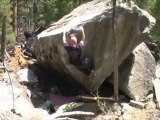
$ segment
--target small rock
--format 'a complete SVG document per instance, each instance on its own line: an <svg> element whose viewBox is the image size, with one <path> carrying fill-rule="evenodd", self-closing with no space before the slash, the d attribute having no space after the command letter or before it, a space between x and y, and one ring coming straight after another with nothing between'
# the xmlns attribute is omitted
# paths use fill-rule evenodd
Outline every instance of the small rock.
<svg viewBox="0 0 160 120"><path fill-rule="evenodd" d="M116 115L120 116L121 114L121 108L119 104L115 103L114 102L112 109L115 115Z"/></svg>
<svg viewBox="0 0 160 120"><path fill-rule="evenodd" d="M22 69L17 72L19 73L17 73L21 80L20 82L22 82L28 84L33 84L38 82L37 77L38 76L34 76L36 75L29 69L25 68L26 69Z"/></svg>
<svg viewBox="0 0 160 120"><path fill-rule="evenodd" d="M130 111L134 110L132 109L134 108L127 103L123 103L121 104L122 106L122 112Z"/></svg>
<svg viewBox="0 0 160 120"><path fill-rule="evenodd" d="M132 105L134 107L142 109L146 106L145 105L144 103L132 100L130 100L130 105Z"/></svg>

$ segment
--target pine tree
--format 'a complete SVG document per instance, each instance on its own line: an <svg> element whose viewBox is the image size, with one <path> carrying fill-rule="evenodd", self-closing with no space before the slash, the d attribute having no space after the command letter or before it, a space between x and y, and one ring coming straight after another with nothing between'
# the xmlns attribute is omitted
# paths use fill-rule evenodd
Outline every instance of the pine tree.
<svg viewBox="0 0 160 120"><path fill-rule="evenodd" d="M7 32L7 44L9 44L15 41L15 37L16 39L14 32L13 33L12 22L12 12L11 7L12 9L12 5L10 1L11 0L1 0L0 3L0 23L2 23L2 18L4 17L2 17L4 12L8 13L7 14L6 18L8 23L7 22L7 26L8 24L7 29L8 27ZM0 35L2 35L2 24L0 24Z"/></svg>
<svg viewBox="0 0 160 120"><path fill-rule="evenodd" d="M13 30L16 35L17 35L17 29L18 31L17 24L17 10L18 0L12 0L13 8Z"/></svg>
<svg viewBox="0 0 160 120"><path fill-rule="evenodd" d="M54 22L55 22L61 18L65 15L72 11L73 9L83 3L92 0L20 0L19 2L19 6L18 11L19 11L18 15L19 21L21 25L20 26L23 30L30 29L32 30L41 27L45 28L47 27Z"/></svg>

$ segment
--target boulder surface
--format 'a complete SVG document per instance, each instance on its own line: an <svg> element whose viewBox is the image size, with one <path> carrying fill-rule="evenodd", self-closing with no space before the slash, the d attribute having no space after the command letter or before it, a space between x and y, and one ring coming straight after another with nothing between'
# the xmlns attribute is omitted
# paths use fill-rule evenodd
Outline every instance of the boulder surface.
<svg viewBox="0 0 160 120"><path fill-rule="evenodd" d="M46 67L56 70L69 76L73 78L73 82L77 83L84 87L87 91L93 91L97 89L103 82L113 71L113 57L112 53L113 53L112 49L114 44L112 38L113 34L112 29L112 6L106 3L106 0L94 0L80 6L75 9L69 14L65 16L57 22L53 24L47 29L38 35L38 39L35 48L35 54L39 63ZM135 5L128 7L124 4L121 4L116 7L116 36L118 47L117 45L118 59L118 64L121 64L124 60L132 51L137 45L144 41L148 38L149 33L155 24L155 20L150 14L143 10L142 10ZM64 46L64 33L70 29L79 27L80 26L84 27L85 39L85 44L81 51L81 58L84 58L86 60L92 61L92 66L91 70L87 74L69 61L69 56Z"/></svg>
<svg viewBox="0 0 160 120"><path fill-rule="evenodd" d="M153 92L153 85L152 81L155 79L155 75L156 67L155 59L148 48L145 44L146 43L142 43L136 47L133 51L127 58L120 67L119 71L119 81L120 89L127 95L131 98L138 101L144 100L151 91Z"/></svg>

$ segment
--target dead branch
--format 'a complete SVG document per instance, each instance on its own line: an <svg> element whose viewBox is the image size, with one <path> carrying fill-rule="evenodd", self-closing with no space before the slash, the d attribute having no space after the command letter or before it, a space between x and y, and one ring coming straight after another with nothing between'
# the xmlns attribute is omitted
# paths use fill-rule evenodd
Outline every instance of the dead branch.
<svg viewBox="0 0 160 120"><path fill-rule="evenodd" d="M93 116L95 114L93 112L89 112L79 111L74 111L70 112L66 112L62 113L55 118L59 117L63 117L76 116Z"/></svg>
<svg viewBox="0 0 160 120"><path fill-rule="evenodd" d="M114 101L116 100L112 97L100 97L96 96L98 97L85 96L78 96L77 99L82 100L87 100L92 101L103 100Z"/></svg>
<svg viewBox="0 0 160 120"><path fill-rule="evenodd" d="M56 120L78 120L80 119L76 119L67 117L62 117L64 118L56 118Z"/></svg>

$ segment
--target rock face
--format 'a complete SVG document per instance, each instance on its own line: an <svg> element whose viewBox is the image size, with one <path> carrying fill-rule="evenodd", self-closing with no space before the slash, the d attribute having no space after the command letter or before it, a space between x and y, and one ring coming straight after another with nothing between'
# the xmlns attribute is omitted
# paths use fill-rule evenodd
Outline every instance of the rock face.
<svg viewBox="0 0 160 120"><path fill-rule="evenodd" d="M160 61L159 59L156 63L156 78L160 79Z"/></svg>
<svg viewBox="0 0 160 120"><path fill-rule="evenodd" d="M135 48L131 54L123 63L120 67L119 79L120 85L120 89L126 94L133 99L138 100L136 101L142 100L146 98L149 92L153 90L153 86L152 81L153 80L155 79L155 75L156 65L155 60L147 46L143 43L140 44L140 45Z"/></svg>
<svg viewBox="0 0 160 120"><path fill-rule="evenodd" d="M102 84L106 77L110 75L113 71L112 48L113 48L112 35L112 9L111 5L107 5L105 0L96 0L84 4L80 6L74 10L69 14L65 16L46 30L39 34L37 43L35 48L35 52L38 62L46 67L53 69L72 77L74 82L78 83L83 86L86 90L91 91L95 90ZM124 3L116 7L116 12L117 16L116 21L117 34L116 36L118 44L118 63L121 64L126 57L130 54L135 47L143 41L144 41L148 38L148 34L152 28L155 24L155 19L150 15L146 12L142 10L135 5L132 5L132 7L127 7ZM83 71L79 69L75 65L71 64L69 60L69 56L64 46L64 33L72 28L75 28L81 25L84 29L85 37L85 44L82 50L81 58L86 58L90 61L93 61L91 71L87 74Z"/></svg>
<svg viewBox="0 0 160 120"><path fill-rule="evenodd" d="M20 70L17 72L17 76L18 75L20 79L20 83L23 82L25 84L34 84L38 82L37 77L30 69L26 68Z"/></svg>

